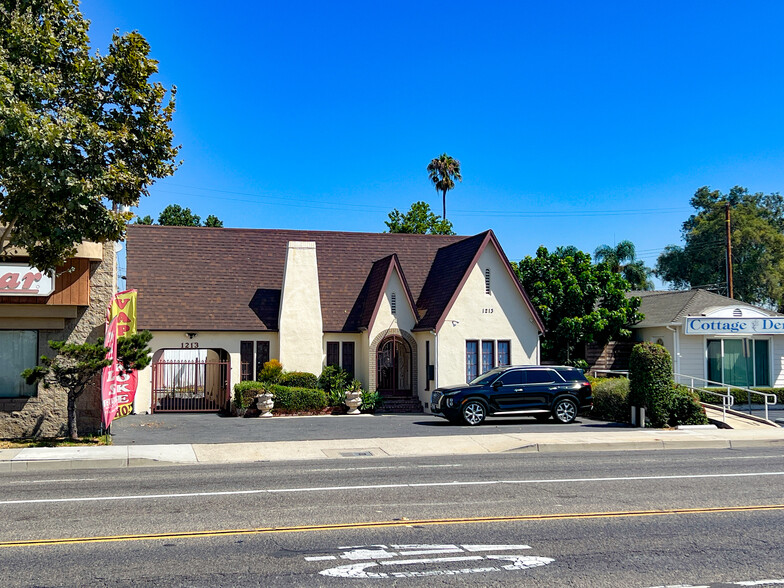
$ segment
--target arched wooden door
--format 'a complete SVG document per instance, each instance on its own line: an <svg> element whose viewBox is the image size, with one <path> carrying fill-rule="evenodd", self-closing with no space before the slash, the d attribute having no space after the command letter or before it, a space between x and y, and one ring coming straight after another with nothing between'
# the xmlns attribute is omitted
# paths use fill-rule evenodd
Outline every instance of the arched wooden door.
<svg viewBox="0 0 784 588"><path fill-rule="evenodd" d="M384 396L391 397L404 397L412 395L412 354L409 344L399 336L392 336L383 340L380 344L377 351L377 391Z"/></svg>

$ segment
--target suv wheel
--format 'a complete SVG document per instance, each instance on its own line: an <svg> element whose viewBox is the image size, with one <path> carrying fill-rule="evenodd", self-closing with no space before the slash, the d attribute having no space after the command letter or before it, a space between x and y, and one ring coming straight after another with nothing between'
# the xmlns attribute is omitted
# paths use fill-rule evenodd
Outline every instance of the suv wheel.
<svg viewBox="0 0 784 588"><path fill-rule="evenodd" d="M577 418L577 405L571 398L562 398L557 400L552 410L555 420L560 423L565 424L571 423Z"/></svg>
<svg viewBox="0 0 784 588"><path fill-rule="evenodd" d="M461 409L462 418L464 423L470 426L476 426L482 423L486 417L487 411L486 405L481 400L473 399L466 402Z"/></svg>

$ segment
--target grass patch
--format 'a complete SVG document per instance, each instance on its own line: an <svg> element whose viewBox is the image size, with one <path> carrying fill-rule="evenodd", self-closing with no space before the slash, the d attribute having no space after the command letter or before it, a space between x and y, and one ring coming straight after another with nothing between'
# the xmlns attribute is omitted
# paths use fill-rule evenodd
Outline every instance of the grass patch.
<svg viewBox="0 0 784 588"><path fill-rule="evenodd" d="M77 446L97 446L112 445L111 435L96 435L94 436L86 436L76 440L72 440L68 438L51 438L29 439L20 439L0 440L0 449L7 449L37 447L54 447Z"/></svg>

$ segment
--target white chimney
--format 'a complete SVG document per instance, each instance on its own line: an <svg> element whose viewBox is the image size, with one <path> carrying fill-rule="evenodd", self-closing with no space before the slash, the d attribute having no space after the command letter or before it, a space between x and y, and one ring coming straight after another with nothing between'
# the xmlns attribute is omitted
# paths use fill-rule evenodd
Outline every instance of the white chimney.
<svg viewBox="0 0 784 588"><path fill-rule="evenodd" d="M279 330L280 360L286 370L293 371L306 371L319 375L322 370L322 350L323 328L318 275L318 266L315 242L289 241L287 249L280 303Z"/></svg>

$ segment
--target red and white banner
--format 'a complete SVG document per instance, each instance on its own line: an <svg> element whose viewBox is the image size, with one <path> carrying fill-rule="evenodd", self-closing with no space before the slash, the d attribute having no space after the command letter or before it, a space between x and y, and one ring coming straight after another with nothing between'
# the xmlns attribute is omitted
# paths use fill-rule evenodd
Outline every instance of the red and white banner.
<svg viewBox="0 0 784 588"><path fill-rule="evenodd" d="M111 361L110 365L103 369L101 385L102 405L102 419L104 428L108 428L113 420L131 414L139 376L135 370L125 372L121 371L122 365L118 360L117 353L118 339L127 334L132 334L136 332L136 290L128 290L115 295L107 310L107 321L104 344L109 350L105 358Z"/></svg>

